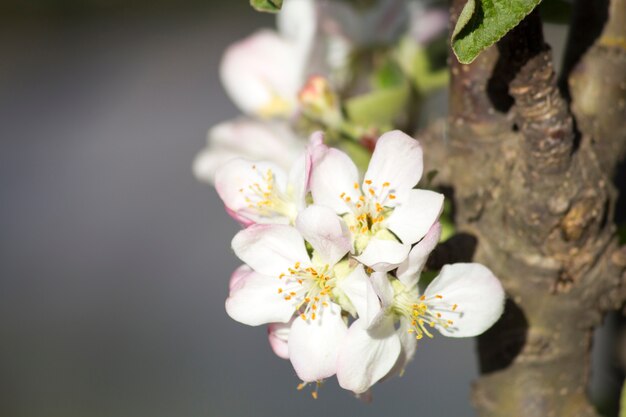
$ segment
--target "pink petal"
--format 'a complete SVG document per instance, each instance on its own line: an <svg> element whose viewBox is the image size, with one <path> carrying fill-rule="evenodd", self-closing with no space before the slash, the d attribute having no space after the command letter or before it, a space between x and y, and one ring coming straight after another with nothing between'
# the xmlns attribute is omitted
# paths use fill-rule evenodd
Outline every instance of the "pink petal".
<svg viewBox="0 0 626 417"><path fill-rule="evenodd" d="M253 273L253 270L249 266L244 264L237 268L232 274L229 283L229 291L231 292L236 290L242 286L244 281L247 276Z"/></svg>
<svg viewBox="0 0 626 417"><path fill-rule="evenodd" d="M286 323L275 323L269 324L268 329L268 339L271 347L274 353L279 357L283 359L289 359L288 344L288 338L293 320Z"/></svg>

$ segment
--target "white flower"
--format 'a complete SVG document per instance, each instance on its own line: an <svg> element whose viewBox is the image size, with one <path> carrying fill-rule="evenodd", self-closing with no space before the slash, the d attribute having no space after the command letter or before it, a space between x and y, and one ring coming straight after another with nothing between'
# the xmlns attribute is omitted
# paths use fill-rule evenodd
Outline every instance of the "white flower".
<svg viewBox="0 0 626 417"><path fill-rule="evenodd" d="M311 169L311 153L307 150L300 155L292 164L288 173L275 163L263 161L253 161L243 158L234 158L227 162L218 169L215 175L215 188L225 205L227 212L244 226L256 223L281 224L293 224L299 212L305 208ZM317 146L322 140L321 132L312 135L310 140L311 146Z"/></svg>
<svg viewBox="0 0 626 417"><path fill-rule="evenodd" d="M338 359L337 376L340 386L358 393L366 392L371 386L382 378L400 372L412 358L417 347L417 341L425 336L432 337L432 329L438 330L441 334L451 337L471 337L482 333L494 324L503 312L504 292L498 279L485 266L474 263L461 263L444 266L439 274L422 293L418 287L419 273L427 256L422 255L430 251L434 237L440 233L436 231L421 245L416 245L416 253L405 270L418 271L410 277L406 275L397 279L384 273L374 273L371 278L383 306L381 313L371 323L359 318L351 325L340 351Z"/></svg>
<svg viewBox="0 0 626 417"><path fill-rule="evenodd" d="M298 376L305 382L319 381L335 374L339 347L348 329L342 313L342 309L371 319L379 313L381 306L376 306L377 298L362 265L354 267L349 260L342 260L350 248L350 242L341 219L327 208L313 205L301 212L296 221L296 227L275 224L269 225L256 224L238 233L231 243L237 256L249 266L240 267L235 273L229 297L226 302L226 311L233 319L248 325L258 325L270 323L287 323L296 315L289 330L280 335L275 331L270 340L275 351L280 356L289 358ZM307 252L306 240L312 249L311 255Z"/></svg>
<svg viewBox="0 0 626 417"><path fill-rule="evenodd" d="M378 141L362 183L359 183L358 170L350 158L343 152L320 144L313 149L313 164L310 187L314 202L331 208L343 218L351 231L352 251L358 261L378 271L387 271L395 268L406 259L412 244L420 240L437 220L443 208L443 195L433 191L413 189L421 177L423 169L422 152L419 142L399 131L392 131L382 135Z"/></svg>
<svg viewBox="0 0 626 417"><path fill-rule="evenodd" d="M315 34L316 28L315 8L313 0L291 0L286 2L278 17L279 32L264 29L229 47L223 57L220 68L220 76L227 93L236 105L247 114L263 117L286 117L292 114L296 107L297 94L305 79L306 64Z"/></svg>
<svg viewBox="0 0 626 417"><path fill-rule="evenodd" d="M252 160L262 160L274 163L286 171L292 166L293 162L305 149L306 141L295 134L285 122L273 121L261 121L243 117L220 123L209 130L207 137L208 146L197 155L193 164L193 170L197 179L214 185L216 170L226 162L236 157L240 157Z"/></svg>

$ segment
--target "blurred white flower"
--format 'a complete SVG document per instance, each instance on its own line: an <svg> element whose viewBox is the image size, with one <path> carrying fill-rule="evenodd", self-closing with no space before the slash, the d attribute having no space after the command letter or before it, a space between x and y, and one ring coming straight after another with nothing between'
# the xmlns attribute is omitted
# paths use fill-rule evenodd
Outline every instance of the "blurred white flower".
<svg viewBox="0 0 626 417"><path fill-rule="evenodd" d="M314 0L291 0L286 2L278 17L278 32L264 29L257 32L247 38L232 45L225 52L220 67L220 76L227 93L233 101L244 113L264 118L280 117L286 118L295 112L297 93L305 81L307 62L316 31L316 16Z"/></svg>
<svg viewBox="0 0 626 417"><path fill-rule="evenodd" d="M419 44L426 44L441 35L447 30L449 22L449 15L447 9L440 7L432 6L423 1L411 1L409 7L409 14L410 18L409 25L409 36Z"/></svg>
<svg viewBox="0 0 626 417"><path fill-rule="evenodd" d="M240 157L252 160L262 160L271 162L286 171L290 168L294 161L305 149L306 141L294 133L287 123L278 121L261 121L243 117L220 123L209 130L207 137L208 146L196 156L193 165L193 170L197 179L214 185L216 171L219 167L233 158Z"/></svg>

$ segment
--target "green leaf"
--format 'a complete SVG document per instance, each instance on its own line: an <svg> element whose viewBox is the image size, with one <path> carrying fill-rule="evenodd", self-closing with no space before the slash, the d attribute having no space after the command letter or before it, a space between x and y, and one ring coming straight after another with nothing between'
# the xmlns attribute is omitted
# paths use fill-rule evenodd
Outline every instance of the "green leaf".
<svg viewBox="0 0 626 417"><path fill-rule="evenodd" d="M388 59L384 64L379 67L373 74L371 82L373 89L382 89L394 87L402 84L405 79L404 75L400 67L394 62Z"/></svg>
<svg viewBox="0 0 626 417"><path fill-rule="evenodd" d="M421 275L420 273L420 278L418 282L418 287L421 293L423 294L430 283L438 276L440 271L438 270L428 270L426 271L422 271Z"/></svg>
<svg viewBox="0 0 626 417"><path fill-rule="evenodd" d="M345 103L345 108L350 122L366 126L388 126L404 109L409 98L410 88L407 82L395 87L377 90L348 99Z"/></svg>
<svg viewBox="0 0 626 417"><path fill-rule="evenodd" d="M250 0L250 5L256 10L262 12L276 13L280 10L282 6L283 0Z"/></svg>
<svg viewBox="0 0 626 417"><path fill-rule="evenodd" d="M443 242L447 240L451 237L456 234L456 227L453 220L452 211L452 204L451 200L446 198L444 201L444 209L441 215L439 220L441 224L442 228L442 233L440 238L440 242Z"/></svg>
<svg viewBox="0 0 626 417"><path fill-rule="evenodd" d="M469 64L484 50L499 40L529 14L542 0L468 0L460 14L452 35L452 48L459 61L464 64Z"/></svg>

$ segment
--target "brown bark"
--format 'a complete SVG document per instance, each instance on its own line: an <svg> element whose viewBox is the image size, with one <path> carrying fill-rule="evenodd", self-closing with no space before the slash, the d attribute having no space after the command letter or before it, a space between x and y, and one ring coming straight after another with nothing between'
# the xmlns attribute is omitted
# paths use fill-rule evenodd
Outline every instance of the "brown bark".
<svg viewBox="0 0 626 417"><path fill-rule="evenodd" d="M420 137L426 149L427 167L439 169L438 183L452 187L458 229L465 236L473 236L477 244L474 259L489 266L501 280L509 297L504 316L496 326L479 338L478 344L482 375L473 386L473 402L481 416L597 416L587 396L593 327L599 324L607 311L619 308L625 297L626 250L618 248L613 221L617 191L610 180L626 148L625 115L622 102L626 97L626 56L624 0L613 0L608 22L600 38L583 58L571 77L573 114L558 88L550 51L543 41L539 16L534 12L503 39L468 66L462 66L451 56L451 92L450 115L447 123L435 125ZM454 0L453 16L465 2Z"/></svg>

